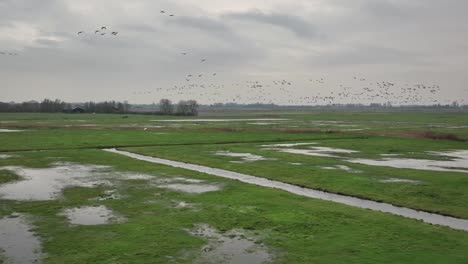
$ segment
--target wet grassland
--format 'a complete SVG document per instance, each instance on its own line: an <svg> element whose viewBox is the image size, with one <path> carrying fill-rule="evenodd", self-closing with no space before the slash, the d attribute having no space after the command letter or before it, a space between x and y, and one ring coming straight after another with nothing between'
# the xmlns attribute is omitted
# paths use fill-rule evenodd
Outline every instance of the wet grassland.
<svg viewBox="0 0 468 264"><path fill-rule="evenodd" d="M286 191L258 186L199 172L138 160L101 150L114 147L135 153L233 171L299 186L389 203L410 208L468 219L467 202L468 172L466 158L467 143L462 141L418 139L348 133L287 133L283 131L227 131L205 130L233 127L225 122L198 122L199 130L175 121L159 122L183 127L175 129L166 127L145 129L149 116L123 118L111 115L58 115L53 118L93 119L98 128L36 126L34 122L49 122L51 115L15 114L0 116L0 121L17 121L20 125L5 122L1 129L24 131L0 132L0 260L16 263L35 260L45 263L419 263L467 263L468 232L431 224L399 216L301 196ZM296 123L314 121L312 115L277 114L274 118L294 119ZM291 122L287 121L258 120L254 121L237 121L244 128L261 127L274 128L275 124L246 124L254 122ZM420 123L456 122L451 117L431 121L427 115L422 115ZM133 129L117 129L133 118L141 119ZM314 120L333 121L334 113L327 113ZM250 119L271 118L263 116L244 116L235 118ZM67 121L56 126L68 125Z"/></svg>

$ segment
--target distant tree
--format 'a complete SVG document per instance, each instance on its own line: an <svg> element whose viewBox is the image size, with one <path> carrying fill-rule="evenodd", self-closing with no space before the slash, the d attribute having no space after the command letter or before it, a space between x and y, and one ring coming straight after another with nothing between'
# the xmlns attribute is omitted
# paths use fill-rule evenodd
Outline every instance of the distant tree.
<svg viewBox="0 0 468 264"><path fill-rule="evenodd" d="M177 105L176 111L176 115L180 115L185 116L188 111L188 105L186 101L182 100L180 100Z"/></svg>
<svg viewBox="0 0 468 264"><path fill-rule="evenodd" d="M189 100L187 101L188 109L188 115L193 116L197 116L198 114L198 108L199 106L196 100Z"/></svg>
<svg viewBox="0 0 468 264"><path fill-rule="evenodd" d="M198 108L199 106L196 100L190 100L186 101L182 100L178 102L176 111L176 115L189 116L194 116L198 115Z"/></svg>
<svg viewBox="0 0 468 264"><path fill-rule="evenodd" d="M173 113L174 109L174 107L172 103L169 99L161 99L159 103L160 111L162 114L167 115L171 115Z"/></svg>

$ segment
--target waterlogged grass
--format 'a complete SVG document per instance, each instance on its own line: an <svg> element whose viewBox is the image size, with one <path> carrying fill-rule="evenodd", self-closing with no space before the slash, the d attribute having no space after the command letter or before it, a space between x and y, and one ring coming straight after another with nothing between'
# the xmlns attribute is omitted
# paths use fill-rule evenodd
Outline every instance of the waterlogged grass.
<svg viewBox="0 0 468 264"><path fill-rule="evenodd" d="M446 172L373 166L346 162L347 158L368 158L377 159L384 158L379 154L399 154L407 158L421 158L442 159L444 158L430 155L426 151L441 151L455 149L468 149L468 144L459 142L376 137L365 139L332 140L316 141L317 145L294 147L300 149L306 149L311 146L320 146L352 150L360 152L348 154L336 154L342 158L328 157L319 157L297 154L283 153L276 150L262 148L260 144L205 145L196 147L184 146L165 146L138 148L130 148L126 150L146 155L181 161L229 170L316 189L390 203L397 205L464 218L468 218L468 194L466 190L468 183L468 174L461 172ZM249 153L262 156L270 160L242 163L240 158L216 155L215 151L228 151L236 153ZM404 183L386 183L380 181L393 178L413 180L420 184ZM348 171L337 169L324 169L341 164L350 168L355 171Z"/></svg>
<svg viewBox="0 0 468 264"><path fill-rule="evenodd" d="M62 150L57 151L23 152L15 158L0 161L0 166L13 165L32 167L46 167L56 161L113 166L116 171L142 173L160 177L183 177L202 180L223 185L223 190L199 194L189 194L167 190L151 184L144 180L132 180L116 187L122 198L118 200L96 201L96 197L103 195L109 187L99 186L92 188L69 188L64 191L64 198L54 201L21 202L1 200L0 217L15 212L30 214L36 232L41 239L45 256L44 263L192 263L201 252L201 247L207 243L204 239L190 235L183 229L192 228L195 224L206 223L221 231L241 229L256 235L272 254L276 263L467 263L468 233L430 225L417 221L391 215L298 196L277 190L262 188L212 176L136 160L98 150ZM125 223L94 226L70 226L59 213L69 207L103 205L128 219ZM188 208L174 208L174 202L184 201L194 205L194 209ZM0 181L13 180L4 173L0 173Z"/></svg>
<svg viewBox="0 0 468 264"><path fill-rule="evenodd" d="M332 138L357 138L365 136L337 134L305 134L283 133L238 132L184 131L157 131L138 129L140 130L104 130L82 129L39 129L13 133L1 133L0 138L1 142L0 147L0 151L55 149L86 148L100 148L126 146L132 146L186 144L207 144L237 142L269 142L291 140L316 140Z"/></svg>
<svg viewBox="0 0 468 264"><path fill-rule="evenodd" d="M320 130L324 131L331 130L351 131L360 133L391 132L424 132L448 133L464 138L468 138L468 119L467 110L402 111L389 109L385 111L324 111L318 110L296 111L255 111L251 110L224 112L214 111L202 112L203 117L185 117L142 115L97 114L51 114L29 113L0 113L0 127L59 127L68 126L86 128L86 126L93 126L103 128L116 128L123 127L132 128L144 127L197 130L204 129L246 129L263 130L280 129L284 130L299 129ZM200 119L233 119L233 122L196 122ZM175 119L191 119L195 122L158 122ZM255 121L259 118L280 119L284 120Z"/></svg>

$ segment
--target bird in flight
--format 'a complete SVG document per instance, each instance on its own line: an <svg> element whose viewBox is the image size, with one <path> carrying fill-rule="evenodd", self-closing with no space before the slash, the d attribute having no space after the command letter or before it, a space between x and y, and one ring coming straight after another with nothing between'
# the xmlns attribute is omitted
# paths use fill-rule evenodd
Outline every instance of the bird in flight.
<svg viewBox="0 0 468 264"><path fill-rule="evenodd" d="M79 31L77 34L79 35L85 32L82 31Z"/></svg>
<svg viewBox="0 0 468 264"><path fill-rule="evenodd" d="M101 30L107 30L107 27L103 26L102 28L101 26Z"/></svg>
<svg viewBox="0 0 468 264"><path fill-rule="evenodd" d="M117 36L118 32L112 32L111 34L115 36L116 34Z"/></svg>
<svg viewBox="0 0 468 264"><path fill-rule="evenodd" d="M165 11L161 10L160 13L165 13Z"/></svg>
<svg viewBox="0 0 468 264"><path fill-rule="evenodd" d="M187 53L180 53L183 55L187 55Z"/></svg>
<svg viewBox="0 0 468 264"><path fill-rule="evenodd" d="M95 32L95 34L101 31L99 30L95 30L94 34Z"/></svg>
<svg viewBox="0 0 468 264"><path fill-rule="evenodd" d="M105 32L100 34L102 35L102 36L106 34Z"/></svg>
<svg viewBox="0 0 468 264"><path fill-rule="evenodd" d="M206 60L207 59L202 59L201 62L205 62Z"/></svg>
<svg viewBox="0 0 468 264"><path fill-rule="evenodd" d="M174 14L171 14L168 16L173 17L174 17Z"/></svg>

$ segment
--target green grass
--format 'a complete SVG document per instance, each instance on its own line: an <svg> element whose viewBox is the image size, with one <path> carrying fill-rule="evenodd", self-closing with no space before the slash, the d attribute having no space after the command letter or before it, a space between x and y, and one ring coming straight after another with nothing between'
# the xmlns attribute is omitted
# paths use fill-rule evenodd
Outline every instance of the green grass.
<svg viewBox="0 0 468 264"><path fill-rule="evenodd" d="M97 202L89 199L102 194L106 187L88 188L69 188L64 193L64 198L56 201L38 202L26 202L2 201L0 216L14 212L22 212L31 215L35 226L34 230L41 237L46 254L45 263L168 263L168 256L174 257L176 263L190 263L199 253L204 240L187 234L183 229L198 223L206 223L220 230L227 230L241 228L257 234L265 245L275 254L277 263L463 263L467 261L468 233L430 225L400 217L297 196L281 191L253 186L229 180L169 167L144 162L97 150L80 150L74 151L17 152L17 158L0 161L1 164L43 167L56 160L90 164L111 165L116 170L150 174L156 177L184 176L223 184L222 191L193 195L161 189L144 181L129 181L118 187L120 192L125 195L123 199ZM124 223L99 226L69 226L63 217L57 214L62 210L70 207L104 204L129 220ZM195 204L199 210L177 209L171 206L172 201L186 201Z"/></svg>
<svg viewBox="0 0 468 264"><path fill-rule="evenodd" d="M338 193L350 195L417 209L465 218L468 218L468 194L465 189L468 184L468 174L459 172L445 172L395 168L364 165L347 162L343 159L310 156L285 153L262 149L259 144L234 144L230 145L206 145L194 147L188 146L164 146L140 148L129 148L130 151L148 155L235 171L302 186ZM415 158L432 158L425 151L440 151L452 149L468 149L468 144L448 141L419 140L383 137L371 137L367 139L329 140L317 141L319 146L323 146L355 150L360 153L346 154L341 157L358 158L378 158L381 153L402 154L402 157ZM242 153L250 153L276 159L244 163L233 163L229 161L237 161L241 159L231 157L214 155L213 152L218 150ZM378 181L389 178L400 178L420 181L424 184L391 183L382 183ZM340 170L328 170L320 167L329 167L335 165L345 165L363 173L353 173ZM299 167L290 163L302 163Z"/></svg>
<svg viewBox="0 0 468 264"><path fill-rule="evenodd" d="M287 118L291 121L263 126L255 125L250 122L181 124L181 128L173 127L144 131L143 127L162 124L151 120L177 118L160 116L132 115L122 119L122 115L12 114L0 114L0 128L27 127L26 131L15 133L0 133L0 152L7 152L14 157L0 160L0 166L48 167L54 162L72 162L82 164L111 165L115 171L151 174L157 177L184 177L204 180L223 185L223 190L201 194L187 194L162 188L143 180L123 181L114 187L123 195L121 199L101 201L94 200L112 187L98 186L93 188L73 187L65 189L61 200L21 202L0 199L0 218L17 211L31 216L34 231L41 238L44 254L44 263L193 263L207 240L189 235L185 230L201 223L209 224L219 230L243 229L259 237L275 256L276 263L468 263L468 232L454 230L392 215L299 196L277 190L255 186L195 172L140 161L103 151L98 148L120 147L139 153L236 171L289 183L386 202L419 209L468 218L467 174L390 168L353 164L341 159L296 155L261 149L257 146L271 142L314 141L324 146L356 150L361 152L342 157L378 158L381 153L399 154L411 158L428 158L426 151L457 149L468 149L468 143L442 140L407 139L394 137L366 136L378 132L436 131L468 137L468 129L457 129L433 127L434 123L450 126L468 126L466 111L388 111L384 112L346 111L269 111L247 112L239 111L227 118ZM105 205L128 219L125 223L95 226L70 226L60 212L67 208L87 205ZM253 153L278 160L247 163L230 163L237 158L211 155L218 150ZM361 134L297 133L271 132L278 129L354 129L365 128ZM384 178L403 178L423 181L422 185L379 183ZM0 184L19 180L18 176L0 168ZM363 172L355 173L319 168L341 164ZM178 200L195 204L195 209L173 207ZM96 129L64 127L96 123ZM227 128L246 129L251 132L221 132ZM318 125L316 121L344 121L339 124ZM214 117L226 118L214 113L208 113ZM134 127L123 130L119 126ZM291 165L297 162L303 166Z"/></svg>

